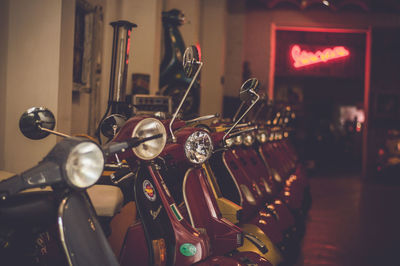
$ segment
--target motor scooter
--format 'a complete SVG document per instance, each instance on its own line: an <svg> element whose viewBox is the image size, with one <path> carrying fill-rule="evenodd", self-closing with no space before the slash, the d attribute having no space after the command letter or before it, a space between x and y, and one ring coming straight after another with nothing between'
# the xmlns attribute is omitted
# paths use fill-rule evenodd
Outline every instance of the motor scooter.
<svg viewBox="0 0 400 266"><path fill-rule="evenodd" d="M302 219L309 208L311 200L309 190L309 185L302 166L299 162L296 154L288 139L290 130L285 126L289 118L286 116L282 116L280 112L277 112L274 118L268 127L264 126L260 129L258 152L268 170L281 189L281 197L295 213L297 216L300 215L300 220ZM261 137L262 134L266 137Z"/></svg>
<svg viewBox="0 0 400 266"><path fill-rule="evenodd" d="M185 19L184 14L179 10L174 9L162 13L162 19L164 34L164 55L160 67L160 73L159 84L160 94L165 95L172 96L173 108L175 111L183 94L191 82L191 79L184 72L182 65L182 57L185 51L186 46L185 45L181 34L178 27L184 24ZM182 109L185 116L188 117L198 114L200 94L200 83L196 79L189 94Z"/></svg>
<svg viewBox="0 0 400 266"><path fill-rule="evenodd" d="M168 122L172 142L164 148L165 142L161 145L150 144L125 153L119 154L119 158L127 161L131 168L137 167L133 158L141 158L138 170L135 174L135 203L141 220L128 228L119 258L121 265L127 265L132 263L165 265L186 265L197 263L212 265L245 265L249 263L264 265L270 265L267 261L256 253L248 252L233 252L243 241L243 233L239 228L215 215L207 222L203 219L204 225L196 218L194 223L193 217L184 212L182 196L181 186L172 184L178 179L166 173L171 162L181 164L187 160L182 142L187 143L191 137L191 146L200 146L204 144L203 139L197 139L193 136L203 135L207 133L191 128L181 128L188 122L180 121L174 122L185 98L188 94L191 87L190 85L172 119L163 125L161 121L153 118L134 117L127 121L114 138L113 141L119 141L136 134L147 134L152 131L165 131ZM203 218L212 213L219 213L211 204L212 200L206 190L206 183L201 183L204 190L198 191L199 208L196 208L198 214L203 213ZM193 59L193 47L185 53L186 62L192 66L186 68L189 75L193 77L193 82L201 69L194 70L198 61ZM185 181L190 177L191 182L197 183L196 176L201 176L201 168L192 168L185 177ZM255 237L247 236L257 243L261 249L265 248ZM143 244L135 247L138 239L145 240ZM186 189L193 188L193 185L187 185ZM173 132L180 128L176 136ZM161 151L164 156L158 156ZM207 144L211 144L210 140Z"/></svg>
<svg viewBox="0 0 400 266"><path fill-rule="evenodd" d="M210 164L206 166L210 175L210 179L216 179L212 182L214 185L214 191L218 199L226 198L243 207L241 211L241 217L242 221L251 221L261 228L271 239L275 245L279 247L281 252L285 253L289 245L290 237L286 234L291 233L294 221L290 212L281 201L271 201L272 197L268 198L270 193L272 193L273 186L268 175L265 170L254 167L254 163L257 163L257 155L251 154L251 149L247 152L241 148L231 146L231 150L225 150L216 154L210 160ZM227 139L226 143L232 143L236 140L242 143L242 131L235 136ZM228 213L232 212L232 205L222 208ZM224 200L220 204L226 206ZM268 223L265 222L264 218L268 218ZM267 199L271 202L266 205ZM286 239L282 236L285 232Z"/></svg>
<svg viewBox="0 0 400 266"><path fill-rule="evenodd" d="M96 183L102 173L106 156L139 145L146 140L130 138L123 142L110 144L102 148L95 143L87 139L71 137L53 130L55 125L54 116L47 108L30 108L20 119L20 129L25 136L32 139L42 139L51 133L66 138L56 144L52 150L33 168L0 182L0 258L3 265L119 265L110 247L99 223L94 209L86 189ZM50 185L52 190L26 191L35 188L44 188Z"/></svg>
<svg viewBox="0 0 400 266"><path fill-rule="evenodd" d="M268 100L263 100L260 109L252 116L252 122L258 125L259 128L256 135L257 142L255 144L254 148L264 163L269 175L273 177L272 179L278 187L280 193L279 197L290 207L300 225L302 225L307 207L307 191L309 192L308 180L304 174L304 169L299 162L295 151L288 140L289 135L293 130L290 125L295 117L294 113L289 106L278 107ZM263 120L257 120L260 114L264 114Z"/></svg>

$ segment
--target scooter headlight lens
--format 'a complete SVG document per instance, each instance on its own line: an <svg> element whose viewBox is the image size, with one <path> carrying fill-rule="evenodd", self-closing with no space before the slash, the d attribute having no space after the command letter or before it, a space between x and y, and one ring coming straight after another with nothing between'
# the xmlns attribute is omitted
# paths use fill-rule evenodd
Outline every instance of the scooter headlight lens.
<svg viewBox="0 0 400 266"><path fill-rule="evenodd" d="M267 140L267 134L264 132L259 132L256 136L257 140L261 143L265 143Z"/></svg>
<svg viewBox="0 0 400 266"><path fill-rule="evenodd" d="M82 142L74 147L69 154L67 160L65 168L66 171L67 181L75 187L81 189L89 187L96 183L100 177L102 173L104 165L104 158L103 153L98 145L94 143L90 142Z"/></svg>
<svg viewBox="0 0 400 266"><path fill-rule="evenodd" d="M164 126L158 119L152 118L147 118L140 121L136 126L132 133L132 137L136 137L140 139L153 136L158 134L162 134L163 136L159 138L147 141L132 149L136 156L144 160L149 160L153 159L159 155L164 148L166 141L166 131Z"/></svg>
<svg viewBox="0 0 400 266"><path fill-rule="evenodd" d="M255 138L253 134L252 133L249 133L245 134L243 138L243 142L245 146L249 146L253 145L253 144L255 140Z"/></svg>
<svg viewBox="0 0 400 266"><path fill-rule="evenodd" d="M227 147L229 147L233 146L234 142L234 139L233 138L229 138L225 140L225 143Z"/></svg>
<svg viewBox="0 0 400 266"><path fill-rule="evenodd" d="M186 155L190 162L197 164L201 164L205 162L211 155L213 150L213 146L211 138L209 134L203 131L196 131L190 135L186 141L184 148L185 152Z"/></svg>
<svg viewBox="0 0 400 266"><path fill-rule="evenodd" d="M234 140L234 144L238 146L242 144L243 142L243 137L240 135L238 135L233 138Z"/></svg>

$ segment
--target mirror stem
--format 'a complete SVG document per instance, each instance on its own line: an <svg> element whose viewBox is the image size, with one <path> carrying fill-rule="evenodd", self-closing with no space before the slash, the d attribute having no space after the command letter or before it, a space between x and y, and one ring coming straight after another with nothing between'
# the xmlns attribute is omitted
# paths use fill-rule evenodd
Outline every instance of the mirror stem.
<svg viewBox="0 0 400 266"><path fill-rule="evenodd" d="M239 114L245 103L243 100L239 107L234 116L232 120L234 123L236 121L237 117Z"/></svg>
<svg viewBox="0 0 400 266"><path fill-rule="evenodd" d="M261 104L261 105L252 118L251 121L255 122L257 118L260 114L262 110L263 110L266 105L265 106L265 102L264 100Z"/></svg>
<svg viewBox="0 0 400 266"><path fill-rule="evenodd" d="M38 128L43 131L48 132L55 135L66 138L72 137L71 136L55 131L42 127L39 125L38 124Z"/></svg>
<svg viewBox="0 0 400 266"><path fill-rule="evenodd" d="M176 138L174 134L172 129L172 125L177 116L177 115L183 104L193 85L203 65L203 63L201 62L195 62L200 65L196 72L189 85L189 86L182 99L170 122L169 127L170 132L171 134L172 140L175 144L176 141Z"/></svg>
<svg viewBox="0 0 400 266"><path fill-rule="evenodd" d="M260 98L260 97L257 93L253 92L256 97L256 99L252 101L252 103L249 107L243 114L235 123L228 131L223 137L222 142L223 140L223 145L225 145L225 140L226 138L230 133L236 126L244 117L252 108L257 102Z"/></svg>

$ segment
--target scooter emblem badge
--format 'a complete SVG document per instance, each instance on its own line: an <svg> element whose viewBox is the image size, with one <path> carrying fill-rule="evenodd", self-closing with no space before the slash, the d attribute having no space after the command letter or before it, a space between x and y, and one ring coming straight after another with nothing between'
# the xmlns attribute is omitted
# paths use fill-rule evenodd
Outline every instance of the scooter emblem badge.
<svg viewBox="0 0 400 266"><path fill-rule="evenodd" d="M156 195L155 190L153 186L149 180L144 180L143 185L143 191L145 195L150 201L154 202L156 199Z"/></svg>

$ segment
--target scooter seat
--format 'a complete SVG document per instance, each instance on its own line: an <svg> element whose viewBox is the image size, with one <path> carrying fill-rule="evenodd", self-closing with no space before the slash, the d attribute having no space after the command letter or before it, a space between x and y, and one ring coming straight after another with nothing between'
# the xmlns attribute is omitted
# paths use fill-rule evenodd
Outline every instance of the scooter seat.
<svg viewBox="0 0 400 266"><path fill-rule="evenodd" d="M119 187L110 185L95 185L86 190L92 202L98 216L105 217L112 217L120 211L122 207L123 203L123 195L121 190Z"/></svg>

